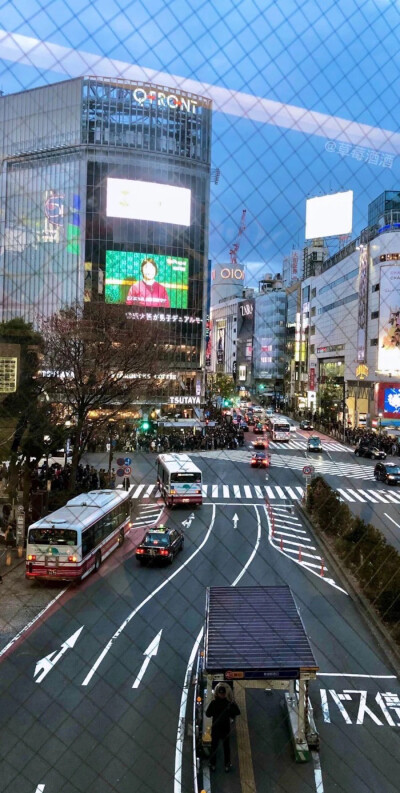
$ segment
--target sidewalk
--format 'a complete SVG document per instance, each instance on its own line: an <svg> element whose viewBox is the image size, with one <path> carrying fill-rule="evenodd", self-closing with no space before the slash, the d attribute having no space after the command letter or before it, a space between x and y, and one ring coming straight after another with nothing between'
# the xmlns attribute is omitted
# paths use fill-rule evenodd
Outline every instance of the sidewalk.
<svg viewBox="0 0 400 793"><path fill-rule="evenodd" d="M25 550L23 549L19 553L19 549L2 546L0 546L0 577L4 579L8 574L20 565L25 563Z"/></svg>

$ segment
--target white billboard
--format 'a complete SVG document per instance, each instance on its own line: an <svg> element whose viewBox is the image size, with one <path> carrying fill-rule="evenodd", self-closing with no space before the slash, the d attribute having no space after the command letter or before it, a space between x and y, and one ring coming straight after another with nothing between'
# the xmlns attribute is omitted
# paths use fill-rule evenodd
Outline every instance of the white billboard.
<svg viewBox="0 0 400 793"><path fill-rule="evenodd" d="M190 189L151 182L113 178L107 178L107 205L106 212L108 217L153 221L163 223L168 223L186 226L190 226L190 215L191 193Z"/></svg>
<svg viewBox="0 0 400 793"><path fill-rule="evenodd" d="M306 200L306 226L305 239L310 239L321 238L351 234L352 230L353 200L353 191L346 191L314 198Z"/></svg>
<svg viewBox="0 0 400 793"><path fill-rule="evenodd" d="M389 265L380 267L380 290L378 356L378 368L380 371L399 374L400 370L400 267Z"/></svg>

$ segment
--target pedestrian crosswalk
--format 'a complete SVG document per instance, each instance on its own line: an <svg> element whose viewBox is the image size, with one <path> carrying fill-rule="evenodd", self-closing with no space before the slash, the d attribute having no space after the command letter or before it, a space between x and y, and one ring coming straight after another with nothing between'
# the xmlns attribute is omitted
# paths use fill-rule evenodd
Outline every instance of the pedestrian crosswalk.
<svg viewBox="0 0 400 793"><path fill-rule="evenodd" d="M349 463L345 462L338 463L330 460L321 460L311 459L310 463L313 467L316 473L366 480L374 480L374 465L365 465L358 462ZM305 458L297 456L286 457L273 455L271 463L274 467L290 468L294 470L302 470L305 464ZM309 463L308 457L307 464Z"/></svg>
<svg viewBox="0 0 400 793"><path fill-rule="evenodd" d="M245 453L245 446L244 448L235 450L226 449L204 450L189 452L190 456L203 456L208 458L225 459L233 459L235 454L239 455ZM302 438L297 440L291 440L288 442L280 443L269 440L269 448L281 451L294 450L307 450L307 439ZM353 453L353 450L332 439L323 439L323 447L325 451L336 451ZM252 448L251 444L247 443L248 450Z"/></svg>
<svg viewBox="0 0 400 793"><path fill-rule="evenodd" d="M240 483L241 484L202 484L202 494L204 500L225 502L237 501L258 502L267 500L273 502L278 501L300 501L305 493L303 487L298 485L260 485ZM384 490L372 489L350 488L335 488L342 500L351 503L393 503L400 504L400 492L388 488ZM132 499L145 501L159 497L160 495L156 484L141 484L133 487L132 492ZM151 505L149 500L149 509Z"/></svg>

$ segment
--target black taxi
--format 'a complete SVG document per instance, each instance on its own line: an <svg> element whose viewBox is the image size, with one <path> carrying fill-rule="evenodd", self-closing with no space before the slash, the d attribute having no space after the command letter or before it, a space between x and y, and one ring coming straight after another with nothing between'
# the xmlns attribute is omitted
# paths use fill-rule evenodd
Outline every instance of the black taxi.
<svg viewBox="0 0 400 793"><path fill-rule="evenodd" d="M150 561L158 561L172 564L174 557L179 551L183 550L184 542L184 534L177 529L160 525L147 531L143 540L136 549L135 555L140 564L144 564Z"/></svg>

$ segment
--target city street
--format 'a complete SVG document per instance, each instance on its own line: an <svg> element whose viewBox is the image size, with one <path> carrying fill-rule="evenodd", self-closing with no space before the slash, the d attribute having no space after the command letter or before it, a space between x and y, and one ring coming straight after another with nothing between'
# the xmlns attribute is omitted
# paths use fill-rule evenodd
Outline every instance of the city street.
<svg viewBox="0 0 400 793"><path fill-rule="evenodd" d="M224 774L221 754L210 783L212 793L255 790L333 793L396 792L400 769L397 734L400 723L400 686L394 672L347 592L345 584L328 567L299 510L288 511L287 502L299 500L305 481L296 459L318 466L317 454L311 461L304 450L306 436L296 432L289 446L271 447L273 463L268 472L250 469L248 448L234 452L211 452L195 455L204 477L204 502L200 508L165 510L154 486L154 455L134 455L134 526L125 545L108 559L97 576L92 575L81 585L69 588L46 613L0 657L2 792L7 793L57 793L129 791L189 793L194 787L190 728L192 696L189 692L183 755L177 750L179 713L186 670L196 638L204 623L205 587L290 584L319 666L319 676L309 689L322 748L308 765L295 764L281 692L247 691L232 745L234 766L230 775ZM154 520L185 529L185 548L170 567L139 567L133 550L143 534L145 525ZM344 470L327 479L344 492L381 492L373 480L360 478L370 472L373 462L361 460L332 440L324 439L324 457ZM384 513L396 519L397 504L371 499L365 502L345 500L369 518L382 516L382 530L389 531ZM35 584L22 581L21 586L34 590ZM351 477L345 466L350 464L356 468ZM50 591L50 601L64 586ZM264 507L268 495L270 512ZM248 433L246 448L253 439Z"/></svg>

